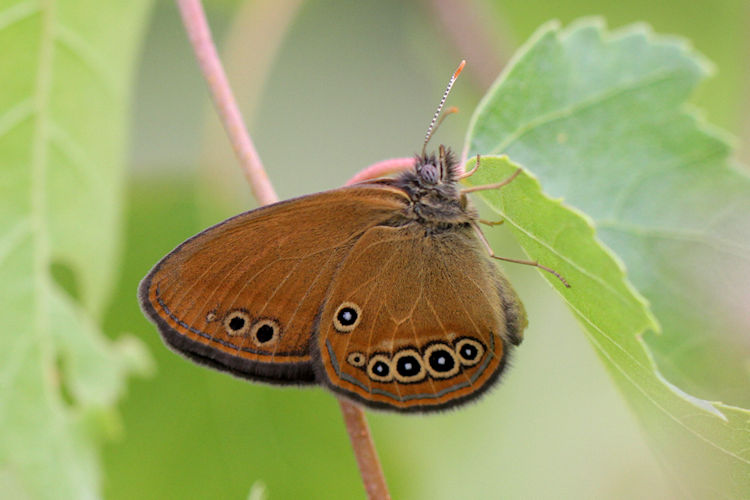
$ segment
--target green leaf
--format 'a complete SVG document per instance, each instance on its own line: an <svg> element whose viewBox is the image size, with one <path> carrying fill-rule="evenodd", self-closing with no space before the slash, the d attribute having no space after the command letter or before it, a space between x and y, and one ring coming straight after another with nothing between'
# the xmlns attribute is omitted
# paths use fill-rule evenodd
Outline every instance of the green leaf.
<svg viewBox="0 0 750 500"><path fill-rule="evenodd" d="M476 110L467 138L468 155L506 155L540 180L546 193L576 210L577 216L521 178L500 191L483 194L489 205L505 217L530 256L568 276L574 288L560 292L584 326L589 339L656 443L664 464L696 498L743 497L750 494L750 411L710 400L750 407L748 286L750 275L750 179L728 165L729 148L725 140L686 109L684 102L705 75L707 64L680 40L653 36L645 26L633 26L608 35L600 22L585 21L563 31L553 24L542 28L511 63ZM472 184L495 182L514 171L507 160L483 157L481 169L470 180ZM623 260L635 289L625 284L621 273L612 273L607 252L580 224L596 228L596 235ZM662 330L644 320L649 316L639 293L647 299ZM604 292L603 286L629 291L627 297ZM639 314L632 311L635 303L641 304ZM557 287L555 277L545 276Z"/></svg>
<svg viewBox="0 0 750 500"><path fill-rule="evenodd" d="M116 276L125 144L132 71L149 1L141 0L121 3L72 0L64 2L5 1L0 8L0 45L7 48L0 57L3 85L0 94L0 276L0 312L5 322L0 334L0 429L0 492L14 498L93 498L98 496L99 478L96 444L103 417L112 419L112 407L123 391L127 373L144 366L144 352L134 339L107 340L96 327Z"/></svg>

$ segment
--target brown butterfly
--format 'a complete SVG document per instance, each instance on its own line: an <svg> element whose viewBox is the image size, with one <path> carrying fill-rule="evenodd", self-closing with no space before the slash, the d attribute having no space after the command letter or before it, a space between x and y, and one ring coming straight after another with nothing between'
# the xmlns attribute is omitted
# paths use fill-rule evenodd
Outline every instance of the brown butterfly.
<svg viewBox="0 0 750 500"><path fill-rule="evenodd" d="M416 157L414 169L393 178L374 180L265 206L228 219L185 241L160 261L140 283L139 296L143 311L157 326L166 344L195 362L248 379L277 384L321 384L339 394L370 407L401 411L433 411L460 404L477 397L497 381L506 367L512 347L520 344L527 322L523 306L506 278L491 259L511 260L494 256L478 227L478 215L465 196L467 192L501 187L515 177L494 185L461 190L456 182L463 176L451 151L440 145L438 156L422 153ZM425 145L462 64L452 78L425 137ZM519 261L554 272L534 262Z"/></svg>

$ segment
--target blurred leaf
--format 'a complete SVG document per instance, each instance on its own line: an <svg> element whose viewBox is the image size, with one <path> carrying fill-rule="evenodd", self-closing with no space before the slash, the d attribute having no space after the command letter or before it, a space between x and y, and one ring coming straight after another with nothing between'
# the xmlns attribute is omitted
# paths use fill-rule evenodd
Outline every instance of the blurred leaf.
<svg viewBox="0 0 750 500"><path fill-rule="evenodd" d="M590 340L650 432L667 467L674 470L687 491L699 498L742 497L750 493L750 411L696 398L722 399L746 406L750 405L750 378L746 369L750 354L748 305L750 276L750 180L728 166L729 148L721 137L683 109L683 104L705 73L705 63L679 40L655 37L640 25L607 36L600 22L584 22L562 32L556 25L545 26L521 51L481 103L474 116L467 138L468 155L506 154L540 179L548 194L587 214L601 239L623 259L636 289L649 300L664 334L645 333L648 323L630 316L629 302L637 297L634 291L626 301L600 289L613 286L613 276L591 266L602 258L596 245L570 237L584 230L561 214L562 207L530 190L523 178L498 192L485 193L486 200L508 220L529 255L569 276L574 288L561 293L585 327ZM485 158L472 184L491 182L511 174L513 169L503 160ZM578 279L581 268L590 274Z"/></svg>
<svg viewBox="0 0 750 500"><path fill-rule="evenodd" d="M132 66L147 11L148 0L120 3L73 0L65 2L5 1L0 8L0 44L7 48L0 58L3 86L0 95L0 155L3 172L0 190L0 312L5 319L0 336L3 348L0 357L0 437L0 490L24 498L93 498L98 496L99 476L95 442L102 423L112 420L111 407L123 392L126 373L145 366L141 345L127 338L114 343L104 338L95 324L109 296L117 268L124 147ZM53 266L63 270L65 284L57 284Z"/></svg>
<svg viewBox="0 0 750 500"><path fill-rule="evenodd" d="M268 492L267 487L263 481L257 479L252 485L248 494L247 500L266 500L268 497Z"/></svg>

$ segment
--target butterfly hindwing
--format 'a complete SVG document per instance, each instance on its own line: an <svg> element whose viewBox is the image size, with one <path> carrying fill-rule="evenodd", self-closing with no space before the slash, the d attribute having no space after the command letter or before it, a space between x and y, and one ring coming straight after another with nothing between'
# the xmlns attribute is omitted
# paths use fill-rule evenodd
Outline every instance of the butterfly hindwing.
<svg viewBox="0 0 750 500"><path fill-rule="evenodd" d="M200 363L247 378L277 383L312 383L315 379L311 364L310 343L315 320L336 269L362 234L401 211L408 200L400 191L389 187L364 185L325 192L267 206L236 216L206 230L183 243L161 260L142 281L139 290L141 306L149 318L156 323L166 343L180 353Z"/></svg>
<svg viewBox="0 0 750 500"><path fill-rule="evenodd" d="M491 261L469 226L441 232L433 232L418 224L409 224L399 227L376 227L368 230L355 244L335 275L319 321L317 344L320 377L334 390L370 406L406 411L431 411L451 406L477 396L497 380L506 364L509 349L519 342L526 320L520 301Z"/></svg>

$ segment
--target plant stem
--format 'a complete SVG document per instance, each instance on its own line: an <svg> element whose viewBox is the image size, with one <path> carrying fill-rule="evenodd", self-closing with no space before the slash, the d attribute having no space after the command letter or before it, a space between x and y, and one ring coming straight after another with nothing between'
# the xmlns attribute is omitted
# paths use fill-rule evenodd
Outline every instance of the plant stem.
<svg viewBox="0 0 750 500"><path fill-rule="evenodd" d="M277 201L277 197L242 119L214 45L202 5L200 0L177 0L177 4L197 60L209 87L216 108L256 199L261 204L268 204ZM343 399L339 399L339 403L368 497L377 500L390 498L384 476L363 411L360 407Z"/></svg>
<svg viewBox="0 0 750 500"><path fill-rule="evenodd" d="M181 13L184 25L203 75L206 80L215 106L256 200L263 205L277 201L276 195L244 123L215 48L200 0L176 0Z"/></svg>
<svg viewBox="0 0 750 500"><path fill-rule="evenodd" d="M402 158L396 158L382 161L371 165L360 171L347 181L345 185L350 185L359 182L383 176L389 174L400 172L414 167L414 157L406 157Z"/></svg>
<svg viewBox="0 0 750 500"><path fill-rule="evenodd" d="M240 105L247 126L252 130L254 117L275 60L289 31L303 4L303 0L252 0L239 3L222 41L221 58L235 97ZM222 206L230 206L237 202L245 202L241 192L236 189L236 160L232 148L226 148L226 134L221 123L216 120L207 120L203 131L201 152L198 168L199 182L202 187L201 197L210 197L218 192L226 203ZM249 47L262 47L264 50L247 50Z"/></svg>
<svg viewBox="0 0 750 500"><path fill-rule="evenodd" d="M355 454L365 489L369 499L390 499L385 479L364 413L358 406L342 398L338 398L341 410Z"/></svg>

